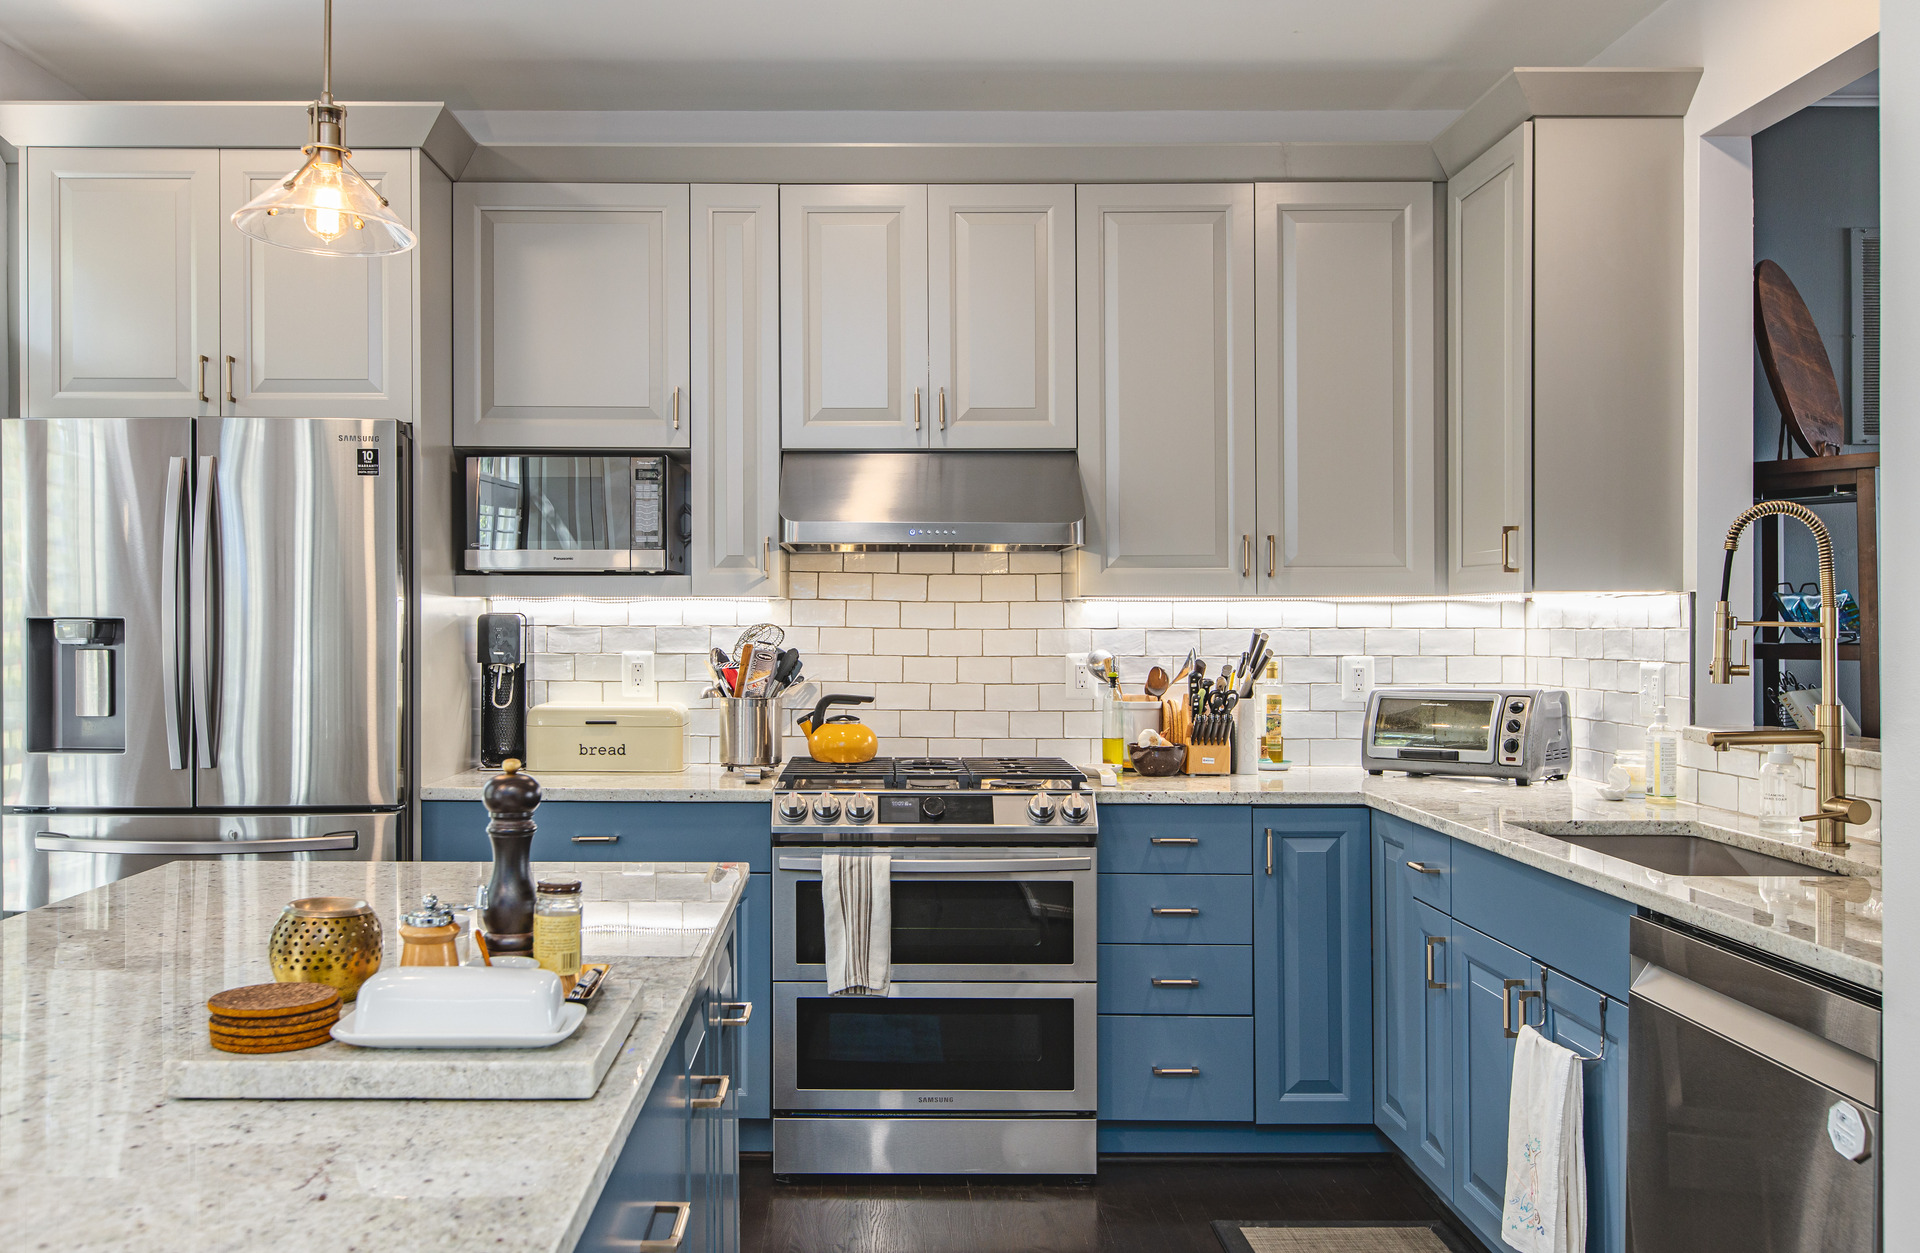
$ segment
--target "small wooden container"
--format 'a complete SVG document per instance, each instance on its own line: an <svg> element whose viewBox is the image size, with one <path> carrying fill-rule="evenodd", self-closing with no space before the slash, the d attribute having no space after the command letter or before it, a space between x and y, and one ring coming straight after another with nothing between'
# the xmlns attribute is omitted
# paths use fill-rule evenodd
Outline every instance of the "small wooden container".
<svg viewBox="0 0 1920 1253"><path fill-rule="evenodd" d="M400 966L459 966L457 939L460 929L451 912L431 894L423 897L420 909L403 917L399 929L403 943Z"/></svg>

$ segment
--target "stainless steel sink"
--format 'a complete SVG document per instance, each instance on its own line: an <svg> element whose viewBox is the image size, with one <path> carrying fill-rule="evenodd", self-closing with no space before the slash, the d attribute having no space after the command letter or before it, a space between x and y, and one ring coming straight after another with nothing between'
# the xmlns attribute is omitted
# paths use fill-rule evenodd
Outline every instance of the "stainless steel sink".
<svg viewBox="0 0 1920 1253"><path fill-rule="evenodd" d="M1733 845L1712 837L1715 829L1699 823L1683 821L1570 821L1511 824L1584 848L1673 876L1764 877L1840 877L1834 872Z"/></svg>

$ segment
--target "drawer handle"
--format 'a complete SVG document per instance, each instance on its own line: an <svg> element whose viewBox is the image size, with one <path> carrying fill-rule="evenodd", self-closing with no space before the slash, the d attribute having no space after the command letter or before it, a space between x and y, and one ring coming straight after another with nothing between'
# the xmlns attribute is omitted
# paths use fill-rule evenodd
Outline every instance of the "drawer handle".
<svg viewBox="0 0 1920 1253"><path fill-rule="evenodd" d="M1430 867L1423 862L1415 861L1409 861L1405 863L1408 868L1422 874L1432 874L1436 875L1443 872L1438 868Z"/></svg>
<svg viewBox="0 0 1920 1253"><path fill-rule="evenodd" d="M1150 910L1153 916L1180 916L1187 917L1198 916L1201 911L1196 907L1151 907Z"/></svg>
<svg viewBox="0 0 1920 1253"><path fill-rule="evenodd" d="M1157 988L1196 988L1200 987L1200 981L1196 978L1150 978L1150 985Z"/></svg>
<svg viewBox="0 0 1920 1253"><path fill-rule="evenodd" d="M651 1208L656 1214L666 1211L676 1211L676 1216L670 1234L664 1239L643 1239L632 1243L630 1247L641 1253L672 1253L680 1248L690 1220L691 1202L657 1202L641 1208Z"/></svg>
<svg viewBox="0 0 1920 1253"><path fill-rule="evenodd" d="M1156 1077L1199 1077L1201 1073L1199 1067L1166 1067L1154 1066L1151 1073Z"/></svg>
<svg viewBox="0 0 1920 1253"><path fill-rule="evenodd" d="M571 837L571 842L578 844L613 844L619 842L620 836L616 835L578 835Z"/></svg>
<svg viewBox="0 0 1920 1253"><path fill-rule="evenodd" d="M716 1025L726 1027L744 1026L750 1022L754 1006L752 1002L731 1002L720 1004L721 1011L740 1011L737 1017L722 1016L716 1020Z"/></svg>
<svg viewBox="0 0 1920 1253"><path fill-rule="evenodd" d="M1150 844L1155 845L1195 846L1201 841L1196 837L1150 837Z"/></svg>
<svg viewBox="0 0 1920 1253"><path fill-rule="evenodd" d="M1443 982L1436 981L1435 945L1446 943L1446 937L1429 935L1425 937L1425 982L1428 989L1443 990L1448 986Z"/></svg>
<svg viewBox="0 0 1920 1253"><path fill-rule="evenodd" d="M1502 981L1503 1013L1502 1023L1504 1037L1515 1038L1519 1034L1513 1020L1513 993L1516 988L1525 988L1526 979L1507 979ZM1522 1017L1524 1020L1524 1001L1522 1007Z"/></svg>
<svg viewBox="0 0 1920 1253"><path fill-rule="evenodd" d="M730 1077L725 1075L718 1076L692 1076L693 1085L698 1088L712 1087L717 1086L718 1090L714 1096L690 1099L689 1105L695 1109L718 1109L725 1103L730 1087Z"/></svg>

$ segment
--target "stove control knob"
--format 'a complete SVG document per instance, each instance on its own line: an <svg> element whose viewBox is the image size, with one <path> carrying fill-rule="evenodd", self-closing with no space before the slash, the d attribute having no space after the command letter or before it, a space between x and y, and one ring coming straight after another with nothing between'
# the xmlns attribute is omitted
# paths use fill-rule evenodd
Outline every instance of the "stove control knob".
<svg viewBox="0 0 1920 1253"><path fill-rule="evenodd" d="M808 802L804 796L793 793L783 793L776 800L778 813L782 819L791 822L799 822L808 815Z"/></svg>
<svg viewBox="0 0 1920 1253"><path fill-rule="evenodd" d="M920 807L923 817L929 820L937 820L944 815L946 808L944 798L937 796L927 796L922 801Z"/></svg>
<svg viewBox="0 0 1920 1253"><path fill-rule="evenodd" d="M1032 820L1037 823L1044 823L1049 821L1055 816L1055 806L1053 800L1044 793L1034 794L1027 806L1027 813Z"/></svg>
<svg viewBox="0 0 1920 1253"><path fill-rule="evenodd" d="M833 821L840 815L841 809L840 802L834 797L830 795L822 795L815 800L812 807L814 816L818 821L825 823Z"/></svg>
<svg viewBox="0 0 1920 1253"><path fill-rule="evenodd" d="M845 813L848 820L855 823L863 823L871 820L876 812L872 798L864 793L856 793L846 800Z"/></svg>
<svg viewBox="0 0 1920 1253"><path fill-rule="evenodd" d="M1066 822L1074 824L1082 823L1090 816L1091 807L1087 799L1079 793L1074 793L1067 796L1061 805L1061 816Z"/></svg>

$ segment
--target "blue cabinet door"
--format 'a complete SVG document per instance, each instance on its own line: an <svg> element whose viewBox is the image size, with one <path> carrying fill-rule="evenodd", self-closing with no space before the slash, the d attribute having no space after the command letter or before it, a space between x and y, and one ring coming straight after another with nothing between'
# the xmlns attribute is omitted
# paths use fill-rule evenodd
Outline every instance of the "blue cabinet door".
<svg viewBox="0 0 1920 1253"><path fill-rule="evenodd" d="M1243 1016L1252 1014L1253 961L1251 947L1243 945L1101 945L1099 955L1099 1011L1104 1014L1163 1014L1193 1016Z"/></svg>
<svg viewBox="0 0 1920 1253"><path fill-rule="evenodd" d="M1507 1137L1514 1041L1524 1004L1516 995L1517 991L1536 987L1534 962L1518 951L1455 921L1447 946L1453 950L1448 979L1453 986L1454 1046L1454 1161L1452 1201L1456 1210L1490 1246L1499 1247L1507 1157Z"/></svg>
<svg viewBox="0 0 1920 1253"><path fill-rule="evenodd" d="M1451 1195L1451 1045L1446 942L1451 920L1414 895L1423 876L1407 866L1411 825L1376 814L1373 825L1373 903L1375 1042L1374 1067L1376 1124L1402 1151L1442 1197Z"/></svg>
<svg viewBox="0 0 1920 1253"><path fill-rule="evenodd" d="M1210 874L1247 874L1250 868L1250 848L1247 838L1247 806L1139 804L1103 804L1099 817L1100 864L1103 871L1117 873Z"/></svg>
<svg viewBox="0 0 1920 1253"><path fill-rule="evenodd" d="M561 802L545 802L535 813L536 828L531 855L534 862L601 861L695 861L746 862L754 872L771 872L770 816L767 802ZM436 801L423 803L420 846L422 860L490 861L491 849L485 833L489 815L479 801Z"/></svg>
<svg viewBox="0 0 1920 1253"><path fill-rule="evenodd" d="M1535 977L1545 993L1546 1015L1542 1031L1548 1038L1584 1057L1599 1057L1599 1061L1583 1063L1585 1153L1587 1175L1588 1253L1621 1253L1625 1250L1628 1022L1628 1006L1573 979L1535 964Z"/></svg>
<svg viewBox="0 0 1920 1253"><path fill-rule="evenodd" d="M1407 1152L1411 1161L1440 1195L1451 1198L1453 1185L1454 1139L1454 1020L1459 965L1452 938L1454 921L1425 902L1416 902L1414 909L1414 934L1419 946L1420 1010L1416 1024L1421 1072L1416 1113L1417 1134ZM1431 978L1427 966L1431 953Z"/></svg>
<svg viewBox="0 0 1920 1253"><path fill-rule="evenodd" d="M771 1117L772 1059L771 1028L773 1014L771 874L749 874L748 884L735 920L738 954L738 996L728 999L753 1005L746 1025L728 1030L738 1038L739 1056L735 1084L738 1095L738 1117L746 1119L765 1119Z"/></svg>
<svg viewBox="0 0 1920 1253"><path fill-rule="evenodd" d="M1261 1123L1364 1124L1372 1122L1372 966L1370 924L1370 811L1364 808L1264 808L1253 810L1257 865L1254 873L1256 1118Z"/></svg>
<svg viewBox="0 0 1920 1253"><path fill-rule="evenodd" d="M1253 1032L1250 1020L1242 1017L1103 1016L1099 1018L1099 1117L1107 1121L1246 1122L1252 1117Z"/></svg>
<svg viewBox="0 0 1920 1253"><path fill-rule="evenodd" d="M576 1247L586 1253L613 1253L638 1249L640 1241L668 1241L680 1216L680 1207L693 1204L689 1047L703 1027L698 998L675 1032L658 1075L622 1148Z"/></svg>
<svg viewBox="0 0 1920 1253"><path fill-rule="evenodd" d="M1098 933L1102 944L1248 944L1253 937L1249 878L1244 875L1162 875L1102 873L1099 877Z"/></svg>

